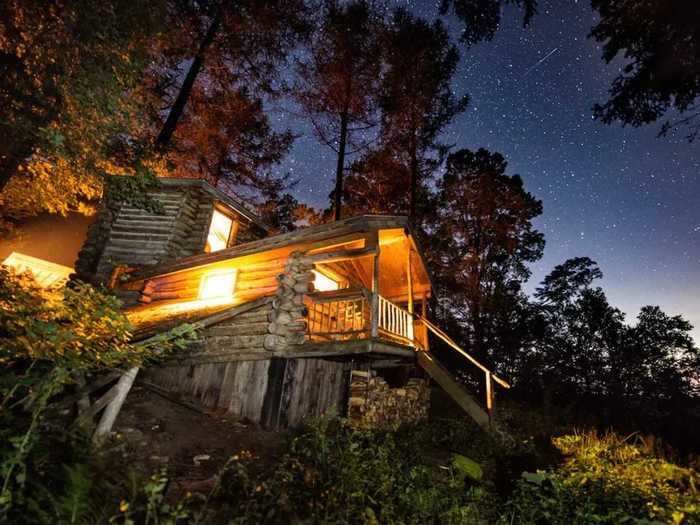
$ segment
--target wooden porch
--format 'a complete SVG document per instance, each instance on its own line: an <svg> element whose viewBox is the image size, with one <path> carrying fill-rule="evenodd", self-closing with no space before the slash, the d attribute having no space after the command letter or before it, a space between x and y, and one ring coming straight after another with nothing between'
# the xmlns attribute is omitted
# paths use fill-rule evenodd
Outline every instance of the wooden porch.
<svg viewBox="0 0 700 525"><path fill-rule="evenodd" d="M423 350L428 348L427 335L423 324L415 319L410 311L390 301L378 293L362 288L324 292L317 292L306 295L304 301L308 311L306 335L307 342L340 342L369 339L385 341L391 343Z"/></svg>

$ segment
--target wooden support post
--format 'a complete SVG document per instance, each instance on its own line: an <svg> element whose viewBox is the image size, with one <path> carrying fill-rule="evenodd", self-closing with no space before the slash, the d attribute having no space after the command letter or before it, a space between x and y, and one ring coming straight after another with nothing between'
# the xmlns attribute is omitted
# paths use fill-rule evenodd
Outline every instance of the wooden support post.
<svg viewBox="0 0 700 525"><path fill-rule="evenodd" d="M424 350L429 351L430 347L429 342L429 332L424 323L422 327ZM421 301L421 315L423 319L427 319L427 297L425 293L423 293Z"/></svg>
<svg viewBox="0 0 700 525"><path fill-rule="evenodd" d="M103 437L109 433L134 382L139 369L135 366L122 375L118 382L113 388L116 390L114 399L106 406L98 425L93 436L93 441L98 441Z"/></svg>
<svg viewBox="0 0 700 525"><path fill-rule="evenodd" d="M407 336L410 341L412 346L415 346L414 339L414 317L413 319L414 309L413 284L412 279L412 268L411 259L412 251L409 245L406 265L407 277L407 281L408 311L410 315L409 317L407 331Z"/></svg>
<svg viewBox="0 0 700 525"><path fill-rule="evenodd" d="M407 284L408 306L408 312L412 315L414 311L413 282L412 281L411 249L409 248L407 259L406 267L407 275Z"/></svg>
<svg viewBox="0 0 700 525"><path fill-rule="evenodd" d="M486 371L486 399L487 411L489 416L489 420L492 421L493 417L493 390L491 378L491 373Z"/></svg>
<svg viewBox="0 0 700 525"><path fill-rule="evenodd" d="M372 296L371 315L371 337L374 338L378 337L379 306L379 254L378 251L373 260Z"/></svg>

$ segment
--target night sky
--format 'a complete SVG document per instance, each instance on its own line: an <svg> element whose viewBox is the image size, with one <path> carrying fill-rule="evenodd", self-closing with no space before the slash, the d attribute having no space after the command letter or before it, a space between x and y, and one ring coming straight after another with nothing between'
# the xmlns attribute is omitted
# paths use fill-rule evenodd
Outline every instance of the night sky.
<svg viewBox="0 0 700 525"><path fill-rule="evenodd" d="M532 267L533 276L525 288L530 292L554 266L573 256L588 256L598 262L604 274L602 285L611 303L624 311L632 322L643 304L658 305L669 314L682 314L693 323L696 342L700 342L700 141L689 144L681 134L657 139L658 125L636 128L605 125L592 119L592 104L605 101L607 89L622 63L604 64L597 44L587 36L596 18L588 0L540 1L539 13L528 28L522 28L521 13L512 7L505 10L503 23L494 40L468 49L459 44L462 59L453 84L457 94L469 93L472 104L449 128L443 138L444 142L471 149L482 147L502 153L509 163L509 173L522 175L527 190L543 201L544 213L535 223L547 239L544 258ZM300 181L293 194L302 201L318 207L326 207L334 178L335 153L317 142L309 126L292 113L282 110L277 112L277 123L301 135L280 171L289 172ZM436 2L396 2L429 19L437 16ZM460 26L456 18L443 18L456 40Z"/></svg>

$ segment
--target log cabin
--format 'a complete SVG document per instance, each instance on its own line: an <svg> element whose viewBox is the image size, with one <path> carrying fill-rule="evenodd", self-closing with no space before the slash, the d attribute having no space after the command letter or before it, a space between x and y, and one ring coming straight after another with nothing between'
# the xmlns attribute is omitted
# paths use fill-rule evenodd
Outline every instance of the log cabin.
<svg viewBox="0 0 700 525"><path fill-rule="evenodd" d="M393 426L427 417L430 400L430 377L443 388L470 417L485 428L490 428L495 385L509 386L481 365L428 319L426 306L435 289L422 251L406 217L363 215L273 236L249 206L198 179L161 179L161 186L149 193L161 206L156 213L108 199L90 228L74 269L80 280L107 284L124 302L124 310L134 327L133 339L136 344L186 323L197 327L197 338L188 348L143 371L146 381L174 395L197 398L204 406L252 421L270 429L293 427L310 417L336 413L364 426ZM452 348L484 373L486 402L484 407L433 357L430 338Z"/></svg>

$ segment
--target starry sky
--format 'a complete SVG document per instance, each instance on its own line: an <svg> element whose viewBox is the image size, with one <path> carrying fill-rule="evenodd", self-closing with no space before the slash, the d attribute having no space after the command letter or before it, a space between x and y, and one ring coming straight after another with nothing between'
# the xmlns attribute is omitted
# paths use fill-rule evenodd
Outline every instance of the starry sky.
<svg viewBox="0 0 700 525"><path fill-rule="evenodd" d="M693 323L695 340L700 343L700 140L689 144L682 134L657 139L658 125L636 128L605 125L592 119L592 104L605 101L607 89L623 63L621 59L607 65L601 58L601 48L587 36L596 19L588 0L543 0L530 26L522 28L520 11L506 7L501 27L493 40L468 49L458 43L462 58L453 82L455 93L471 95L470 107L447 128L442 140L459 148L484 148L502 153L509 163L509 174L521 174L527 190L543 201L544 213L536 221L536 227L546 235L545 257L532 266L532 277L525 287L530 293L554 266L574 256L588 256L597 261L605 275L601 283L611 303L627 314L628 321L633 321L642 305L658 305L669 314L681 314ZM279 169L300 180L293 193L300 201L326 208L334 179L335 153L318 143L308 125L292 112L279 108L275 117L278 126L291 128L299 136L290 155ZM437 17L436 1L396 1L392 5L402 5L428 19ZM443 19L455 40L459 37L460 21L448 16Z"/></svg>

